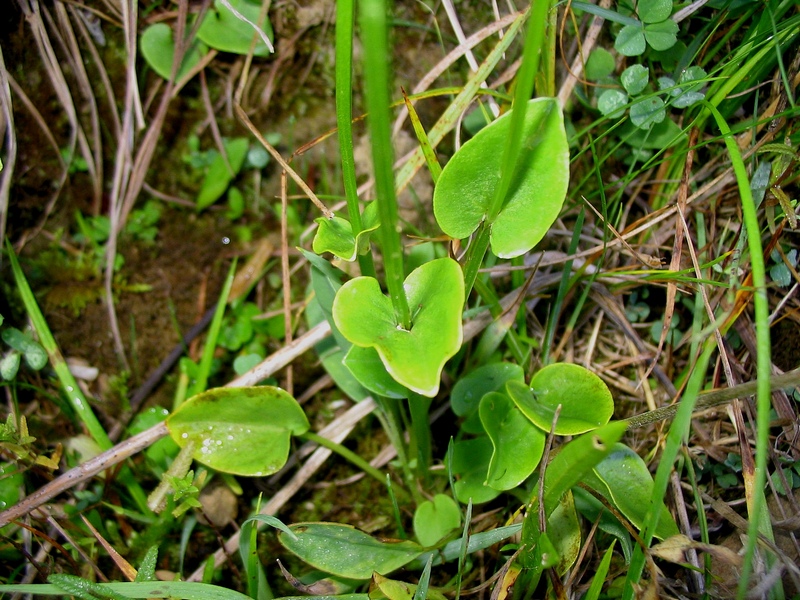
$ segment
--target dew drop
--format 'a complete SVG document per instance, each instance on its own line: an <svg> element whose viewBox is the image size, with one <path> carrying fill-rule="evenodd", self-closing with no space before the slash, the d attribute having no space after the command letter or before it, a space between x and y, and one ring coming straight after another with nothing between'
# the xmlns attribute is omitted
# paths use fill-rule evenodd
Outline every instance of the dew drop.
<svg viewBox="0 0 800 600"><path fill-rule="evenodd" d="M67 386L66 390L67 390L68 393L70 393L74 391L74 388L71 386Z"/></svg>
<svg viewBox="0 0 800 600"><path fill-rule="evenodd" d="M188 439L189 436L188 433L184 432L181 436L182 439Z"/></svg>
<svg viewBox="0 0 800 600"><path fill-rule="evenodd" d="M230 244L231 240L229 237L225 236L221 239L223 245L227 245Z"/></svg>

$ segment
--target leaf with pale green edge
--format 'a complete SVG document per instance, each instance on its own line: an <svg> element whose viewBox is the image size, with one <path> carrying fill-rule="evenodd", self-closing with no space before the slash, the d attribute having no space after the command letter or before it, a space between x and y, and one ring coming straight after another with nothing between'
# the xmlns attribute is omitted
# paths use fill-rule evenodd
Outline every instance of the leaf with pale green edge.
<svg viewBox="0 0 800 600"><path fill-rule="evenodd" d="M597 81L611 75L615 69L615 61L613 56L609 51L601 47L593 49L587 60L585 67L586 78L592 81Z"/></svg>
<svg viewBox="0 0 800 600"><path fill-rule="evenodd" d="M545 433L530 421L507 395L499 392L489 392L481 398L479 410L481 421L492 443L494 450L486 477L486 485L498 490L505 491L518 486L530 476L538 465L542 457L546 438Z"/></svg>
<svg viewBox="0 0 800 600"><path fill-rule="evenodd" d="M669 18L672 12L673 4L673 0L639 0L637 7L637 13L640 19L645 23L655 23L663 21Z"/></svg>
<svg viewBox="0 0 800 600"><path fill-rule="evenodd" d="M245 137L225 140L223 144L230 164L230 168L220 153L216 155L207 171L196 202L198 210L203 210L218 200L227 189L234 178L240 171L247 153L249 142Z"/></svg>
<svg viewBox="0 0 800 600"><path fill-rule="evenodd" d="M252 26L239 18L219 1L215 0L213 9L208 10L204 19L197 33L197 37L210 47L221 51L244 55L249 53L252 42L255 36L256 42L253 52L253 56L267 56L272 52ZM243 16L253 23L258 24L269 40L273 42L273 33L271 24L266 17L262 23L258 23L261 10L260 4L255 4L246 0L230 0L230 5Z"/></svg>
<svg viewBox="0 0 800 600"><path fill-rule="evenodd" d="M637 95L643 91L649 81L649 71L645 66L638 64L634 64L624 70L620 77L621 82L628 94Z"/></svg>
<svg viewBox="0 0 800 600"><path fill-rule="evenodd" d="M362 229L357 236L353 236L352 225L347 219L335 216L331 218L322 217L314 220L318 225L318 229L312 244L313 249L318 255L328 251L343 260L350 261L356 260L359 254L366 254L370 248L370 236L380 226L376 201L368 204L362 215L363 222Z"/></svg>
<svg viewBox="0 0 800 600"><path fill-rule="evenodd" d="M631 121L637 128L648 130L654 125L664 120L666 116L666 107L664 101L656 95L636 101L631 107L630 112Z"/></svg>
<svg viewBox="0 0 800 600"><path fill-rule="evenodd" d="M519 365L501 362L483 365L471 371L457 382L451 391L450 400L452 410L458 417L467 417L461 425L461 430L467 433L482 433L484 430L480 420L479 405L482 398L486 393L494 391L502 391L507 381L516 380L524 383L524 371Z"/></svg>
<svg viewBox="0 0 800 600"><path fill-rule="evenodd" d="M294 538L279 531L278 539L285 548L313 567L337 576L360 580L370 579L373 572L386 574L404 566L422 554L424 550L420 545L412 541L387 541L377 539L351 526L334 523L311 523L296 523L289 526Z"/></svg>
<svg viewBox="0 0 800 600"><path fill-rule="evenodd" d="M155 23L144 30L140 37L140 45L141 53L148 65L160 76L165 79L169 79L171 72L175 48L172 28L165 23ZM185 53L177 74L178 81L195 66L208 51L207 45L195 40Z"/></svg>
<svg viewBox="0 0 800 600"><path fill-rule="evenodd" d="M621 117L624 113L628 102L628 96L620 90L614 89L607 89L598 97L598 108L604 116L614 119Z"/></svg>
<svg viewBox="0 0 800 600"><path fill-rule="evenodd" d="M192 441L195 445L194 458L199 462L222 472L246 476L260 476L272 474L281 469L287 460L291 435L299 435L309 430L309 423L302 409L294 398L282 389L270 386L245 388L222 388L214 389L192 396L165 420L172 439L182 448Z"/></svg>
<svg viewBox="0 0 800 600"><path fill-rule="evenodd" d="M547 520L547 533L558 555L558 561L554 566L559 575L564 575L576 562L581 549L581 529L572 494L568 491L560 500L556 508Z"/></svg>
<svg viewBox="0 0 800 600"><path fill-rule="evenodd" d="M436 494L432 500L425 501L418 506L414 514L413 523L414 532L421 545L428 547L433 546L452 531L461 525L461 511L456 501L449 496L442 494Z"/></svg>
<svg viewBox="0 0 800 600"><path fill-rule="evenodd" d="M559 214L565 199L569 178L569 151L561 106L555 98L539 98L528 102L524 107L525 113L520 153L516 158L516 170L501 209L491 226L490 238L492 251L500 258L511 258L524 254L542 239ZM462 239L470 236L487 217L500 178L504 152L509 134L511 112L507 113L483 129L461 147L445 166L434 191L434 214L444 233L453 238Z"/></svg>
<svg viewBox="0 0 800 600"><path fill-rule="evenodd" d="M644 461L630 447L617 442L610 454L594 467L593 471L585 475L582 481L608 499L632 524L641 529L652 498L653 479ZM657 528L654 535L660 539L665 539L679 533L678 527L663 502L660 508L660 515Z"/></svg>
<svg viewBox="0 0 800 600"><path fill-rule="evenodd" d="M481 504L495 499L502 492L485 485L486 476L493 453L493 447L490 440L486 435L474 439L457 441L451 445L452 458L444 463L452 465L452 473L455 477L454 492L457 500L463 504L468 504L471 500L472 504Z"/></svg>
<svg viewBox="0 0 800 600"><path fill-rule="evenodd" d="M360 385L376 395L398 399L409 398L412 393L409 389L399 383L390 375L375 348L369 347L361 347L353 345L343 358L343 363Z"/></svg>
<svg viewBox="0 0 800 600"><path fill-rule="evenodd" d="M677 34L679 30L678 24L669 19L659 22L646 24L644 28L644 36L648 44L656 51L664 51L673 47L677 40Z"/></svg>
<svg viewBox="0 0 800 600"><path fill-rule="evenodd" d="M337 293L333 305L334 320L341 333L354 345L376 349L386 369L397 382L416 392L429 397L435 396L439 389L441 373L445 363L460 349L463 337L461 312L464 301L464 281L460 265L449 257L427 262L410 273L404 283L404 289L411 312L412 321L410 329L406 330L398 325L390 299L383 294L376 279L369 277L358 277L345 283Z"/></svg>
<svg viewBox="0 0 800 600"><path fill-rule="evenodd" d="M630 24L623 27L617 35L614 46L619 53L625 56L638 56L644 53L646 47L646 43L643 26L640 24L634 25Z"/></svg>
<svg viewBox="0 0 800 600"><path fill-rule="evenodd" d="M606 424L613 414L614 404L612 396L605 383L595 374L579 365L568 363L556 363L547 366L537 372L530 382L530 387L518 381L509 381L505 386L510 397L524 414L537 426L546 432L550 431L557 406L562 406L554 431L558 435L574 435L596 429Z"/></svg>

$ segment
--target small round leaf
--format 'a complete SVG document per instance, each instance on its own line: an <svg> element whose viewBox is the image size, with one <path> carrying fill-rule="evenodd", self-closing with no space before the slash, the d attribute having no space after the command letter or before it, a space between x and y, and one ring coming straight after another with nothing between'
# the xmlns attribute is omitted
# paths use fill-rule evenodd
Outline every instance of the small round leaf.
<svg viewBox="0 0 800 600"><path fill-rule="evenodd" d="M647 68L639 64L635 64L625 69L622 73L620 79L623 86L629 94L636 95L642 92L645 88L649 80L649 72Z"/></svg>
<svg viewBox="0 0 800 600"><path fill-rule="evenodd" d="M140 46L142 55L149 66L160 76L165 79L169 79L171 72L174 55L174 48L173 33L171 27L165 23L155 23L144 30L140 38ZM184 56L177 75L177 79L181 78L193 68L207 52L207 47L200 42L195 42L189 47Z"/></svg>
<svg viewBox="0 0 800 600"><path fill-rule="evenodd" d="M506 394L495 392L485 394L480 403L480 416L484 427L492 442L494 450L486 478L486 485L498 490L508 490L518 486L527 479L538 465L543 454L546 436L543 431L534 425Z"/></svg>
<svg viewBox="0 0 800 600"><path fill-rule="evenodd" d="M232 12L219 0L215 0L213 8L208 11L197 33L197 37L209 46L218 50L244 55L249 52L254 36L257 38L253 54L257 56L268 56L272 51L264 42L252 26L239 18ZM246 0L230 0L230 5L240 14L253 23L258 23L261 10L260 4L255 4ZM270 41L274 38L271 23L266 19L259 25Z"/></svg>
<svg viewBox="0 0 800 600"><path fill-rule="evenodd" d="M654 125L664 120L666 115L665 105L662 99L656 96L652 96L638 101L631 106L630 113L631 122L637 127L641 129L649 129Z"/></svg>
<svg viewBox="0 0 800 600"><path fill-rule="evenodd" d="M646 44L643 26L638 25L626 25L620 31L615 41L615 49L621 54L625 56L637 56L643 54L646 48Z"/></svg>
<svg viewBox="0 0 800 600"><path fill-rule="evenodd" d="M459 527L461 523L461 513L457 502L449 496L442 494L436 494L432 501L428 500L420 504L416 509L413 520L414 532L421 545L428 547L433 546L453 530Z"/></svg>
<svg viewBox="0 0 800 600"><path fill-rule="evenodd" d="M644 36L647 42L654 50L663 51L670 49L676 44L679 28L677 24L670 19L660 22L647 24L644 28Z"/></svg>
<svg viewBox="0 0 800 600"><path fill-rule="evenodd" d="M615 61L613 55L604 48L599 47L594 49L591 53L586 63L585 68L586 78L590 80L595 81L602 79L612 74L615 68Z"/></svg>
<svg viewBox="0 0 800 600"><path fill-rule="evenodd" d="M614 405L612 396L604 382L595 374L581 366L568 363L555 363L547 366L537 372L532 379L529 387L515 381L507 382L506 388L510 397L527 417L542 430L549 432L551 428L556 409L561 404L561 410L554 432L559 435L574 435L594 430L608 423L613 413Z"/></svg>
<svg viewBox="0 0 800 600"><path fill-rule="evenodd" d="M645 23L656 23L668 19L672 12L673 4L673 0L639 0L637 7L637 12L641 20Z"/></svg>
<svg viewBox="0 0 800 600"><path fill-rule="evenodd" d="M622 116L628 103L628 96L622 91L614 89L608 89L603 92L598 99L598 108L603 115L610 118L615 119Z"/></svg>
<svg viewBox="0 0 800 600"><path fill-rule="evenodd" d="M207 391L188 399L165 421L172 438L182 448L192 441L195 445L194 459L218 471L246 476L260 476L272 474L281 469L287 460L291 435L299 435L309 430L309 423L302 409L293 397L280 388L269 386L246 388L220 388Z"/></svg>

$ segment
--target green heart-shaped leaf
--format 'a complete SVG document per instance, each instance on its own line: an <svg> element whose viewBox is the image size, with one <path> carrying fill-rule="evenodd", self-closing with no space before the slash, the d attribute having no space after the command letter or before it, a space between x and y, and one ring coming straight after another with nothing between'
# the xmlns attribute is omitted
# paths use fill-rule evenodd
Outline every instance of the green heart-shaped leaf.
<svg viewBox="0 0 800 600"><path fill-rule="evenodd" d="M198 462L223 472L246 476L262 476L277 472L287 461L291 434L298 435L309 430L309 424L303 411L294 398L280 388L269 386L246 388L217 388L194 396L182 404L166 421L172 439L182 448L192 441L196 448L193 456Z"/></svg>
<svg viewBox="0 0 800 600"><path fill-rule="evenodd" d="M502 208L491 226L491 246L494 253L501 258L511 258L525 253L541 240L559 214L565 198L569 177L569 152L561 106L554 98L541 98L529 101L525 108L523 143L516 164L516 171ZM486 218L500 178L501 166L511 123L509 112L480 131L457 152L446 165L437 183L434 194L434 214L442 230L453 238L462 239L470 236Z"/></svg>
<svg viewBox="0 0 800 600"><path fill-rule="evenodd" d="M490 363L473 370L459 380L453 388L450 397L451 407L455 415L466 418L461 425L461 430L466 433L483 433L484 429L480 420L479 405L482 398L488 392L504 390L505 383L513 379L524 383L524 372L520 366L509 363Z"/></svg>
<svg viewBox="0 0 800 600"><path fill-rule="evenodd" d="M561 405L561 410L554 432L558 435L574 435L596 429L606 424L613 414L614 404L611 394L604 382L596 375L578 365L567 363L556 363L543 368L534 375L529 387L517 381L510 381L505 385L509 395L523 413L536 425L546 432L550 431L557 406Z"/></svg>
<svg viewBox="0 0 800 600"><path fill-rule="evenodd" d="M238 174L242 167L246 156L249 144L247 138L234 138L223 142L230 166L225 161L221 154L216 155L207 171L197 199L197 209L201 210L211 205L226 191L234 177Z"/></svg>
<svg viewBox="0 0 800 600"><path fill-rule="evenodd" d="M665 20L657 23L649 23L644 26L644 36L647 42L654 50L661 51L668 50L674 46L677 40L677 34L679 30L678 24L674 21L670 19Z"/></svg>
<svg viewBox="0 0 800 600"><path fill-rule="evenodd" d="M351 526L333 523L297 523L289 526L293 536L278 532L278 539L285 548L315 568L342 577L366 581L375 572L385 574L397 569L412 561L423 552L422 546L410 541L381 541Z"/></svg>
<svg viewBox="0 0 800 600"><path fill-rule="evenodd" d="M493 452L492 443L486 435L474 439L457 441L451 444L446 463L451 466L453 475L457 478L454 485L454 492L457 499L464 504L470 503L479 504L491 501L498 496L501 492L485 484L486 476Z"/></svg>
<svg viewBox="0 0 800 600"><path fill-rule="evenodd" d="M649 506L652 500L653 479L645 463L639 455L626 445L617 443L611 453L595 466L593 472L584 477L584 482L610 500L636 527L641 529ZM658 526L654 535L662 540L679 533L678 527L670 513L662 502Z"/></svg>
<svg viewBox="0 0 800 600"><path fill-rule="evenodd" d="M486 485L498 490L510 490L526 480L538 465L543 454L546 436L544 432L533 424L504 393L490 392L484 395L480 403L480 417L484 427L492 442L494 450L486 479Z"/></svg>
<svg viewBox="0 0 800 600"><path fill-rule="evenodd" d="M352 345L344 357L343 363L360 385L376 395L398 399L409 398L411 394L410 390L399 383L389 374L377 351L371 347L361 347Z"/></svg>
<svg viewBox="0 0 800 600"><path fill-rule="evenodd" d="M621 54L625 56L637 56L643 54L646 48L646 41L643 26L637 23L636 25L625 25L618 34L614 45L615 49Z"/></svg>
<svg viewBox="0 0 800 600"><path fill-rule="evenodd" d="M140 38L140 46L142 55L150 67L160 76L165 79L169 79L174 55L173 29L165 23L155 23L145 29ZM199 41L194 41L184 56L176 78L180 79L193 68L208 51L207 46Z"/></svg>
<svg viewBox="0 0 800 600"><path fill-rule="evenodd" d="M461 312L464 300L464 286L462 268L452 259L444 258L429 262L412 271L403 284L412 317L412 327L407 331L397 324L390 299L383 294L376 279L369 277L358 277L344 284L337 293L333 306L334 321L342 334L352 343L358 346L375 348L388 372L397 382L418 393L432 397L438 392L442 370L446 361L459 350L462 342L462 327Z"/></svg>
<svg viewBox="0 0 800 600"><path fill-rule="evenodd" d="M420 543L424 546L432 546L441 540L444 536L461 525L461 514L458 504L449 496L442 494L436 494L432 501L425 501L418 506L414 514L413 525L415 534Z"/></svg>
<svg viewBox="0 0 800 600"><path fill-rule="evenodd" d="M364 254L369 251L369 243L371 234L380 226L377 210L377 201L368 204L362 215L362 230L357 236L353 236L351 223L347 220L340 217L327 218L323 217L314 220L319 226L312 244L313 249L318 255L328 251L343 260L354 261L359 254Z"/></svg>
<svg viewBox="0 0 800 600"><path fill-rule="evenodd" d="M253 52L255 56L268 56L272 51L257 33L253 26L240 19L219 0L215 0L213 8L208 11L197 33L197 37L211 47L221 51L244 55L250 51L252 40L256 35L256 43ZM255 4L246 0L230 0L230 5L240 14L254 24L258 23L261 10L260 4ZM274 38L271 23L266 18L259 25L270 41Z"/></svg>

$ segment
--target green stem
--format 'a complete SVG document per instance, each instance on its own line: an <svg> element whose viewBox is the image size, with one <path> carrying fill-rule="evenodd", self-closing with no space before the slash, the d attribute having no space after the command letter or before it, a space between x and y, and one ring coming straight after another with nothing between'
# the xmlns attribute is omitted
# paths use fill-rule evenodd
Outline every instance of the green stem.
<svg viewBox="0 0 800 600"><path fill-rule="evenodd" d="M402 419L400 415L401 406L398 400L391 398L375 397L375 401L379 409L376 414L396 451L403 473L404 481L417 505L424 501L416 485L414 476L409 463L407 450L403 433Z"/></svg>
<svg viewBox="0 0 800 600"><path fill-rule="evenodd" d="M370 476L381 483L382 486L386 484L386 478L384 473L371 465L364 459L344 446L330 439L309 431L296 437L298 437L318 444L327 448L353 464ZM406 493L402 489L400 493Z"/></svg>
<svg viewBox="0 0 800 600"><path fill-rule="evenodd" d="M363 46L365 50L365 76L366 98L378 208L381 226L378 231L381 240L386 283L394 310L397 324L408 331L411 327L411 315L403 285L404 279L403 253L393 171L393 149L391 141L389 78L389 58L391 54L388 47L387 8L384 0L363 0L360 4L360 18Z"/></svg>
<svg viewBox="0 0 800 600"><path fill-rule="evenodd" d="M337 4L336 24L335 73L336 82L335 89L336 110L340 156L342 165L342 174L349 218L355 238L363 230L357 188L352 127L352 69L353 53L352 49L355 15L355 5L353 0L340 0ZM362 274L374 276L374 267L371 254L358 256Z"/></svg>
<svg viewBox="0 0 800 600"><path fill-rule="evenodd" d="M416 448L417 462L417 472L421 480L427 483L430 478L430 468L432 460L431 428L429 417L429 410L433 399L418 394L412 393L408 400L411 418L412 432L412 445Z"/></svg>
<svg viewBox="0 0 800 600"><path fill-rule="evenodd" d="M768 299L766 285L766 276L761 239L761 231L745 165L738 146L725 119L714 105L704 100L704 105L712 114L722 134L731 159L742 203L742 215L747 234L754 290L755 328L756 332L757 420L754 496L752 503L745 557L737 598L743 599L747 591L747 583L750 575L764 502L763 492L766 480L766 468L769 439L769 429L771 354ZM760 531L772 539L771 531Z"/></svg>
<svg viewBox="0 0 800 600"><path fill-rule="evenodd" d="M18 291L40 341L47 353L51 364L58 378L70 404L92 438L102 451L109 450L113 445L102 425L97 418L64 359L41 311L10 243L6 239L6 247ZM125 468L120 472L120 481L125 485L141 511L145 513L149 512L146 495L139 484L133 477L129 469Z"/></svg>
<svg viewBox="0 0 800 600"><path fill-rule="evenodd" d="M515 91L508 142L505 148L501 165L501 177L489 206L485 220L472 242L465 264L465 298L468 299L483 260L488 249L491 227L502 209L516 170L517 159L521 148L523 127L525 115L524 106L532 96L535 76L538 71L541 54L545 52L544 41L550 6L550 0L533 0L528 19L528 27L523 51L522 62L515 81Z"/></svg>

